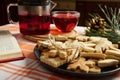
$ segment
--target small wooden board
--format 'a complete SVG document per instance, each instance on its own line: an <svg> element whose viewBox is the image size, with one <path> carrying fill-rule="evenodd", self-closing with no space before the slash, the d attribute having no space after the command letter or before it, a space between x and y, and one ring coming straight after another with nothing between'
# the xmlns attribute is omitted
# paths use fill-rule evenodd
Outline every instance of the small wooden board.
<svg viewBox="0 0 120 80"><path fill-rule="evenodd" d="M48 38L48 34L44 34L46 35L23 35L23 38L29 40L30 41L37 42L39 40L47 40ZM54 36L56 36L60 35L68 37L69 36L73 36L77 35L77 32L74 30L73 30L70 32L61 32L57 30L51 30L50 33L51 34Z"/></svg>

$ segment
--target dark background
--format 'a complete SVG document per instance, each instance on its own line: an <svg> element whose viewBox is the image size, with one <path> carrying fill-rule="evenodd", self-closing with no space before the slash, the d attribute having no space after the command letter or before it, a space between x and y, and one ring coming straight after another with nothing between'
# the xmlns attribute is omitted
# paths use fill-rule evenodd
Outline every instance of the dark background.
<svg viewBox="0 0 120 80"><path fill-rule="evenodd" d="M18 1L16 0L0 0L0 25L8 24L9 22L8 21L7 10L7 6L11 3L16 3ZM11 17L14 21L18 21L18 17L17 12L18 14L17 9L17 7L11 7L10 10L10 14L12 14Z"/></svg>
<svg viewBox="0 0 120 80"><path fill-rule="evenodd" d="M75 1L75 9L73 9L74 10L79 11L81 15L80 17L79 24L80 25L84 26L87 19L89 19L89 15L87 14L92 13L98 13L102 15L104 14L102 13L101 12L99 8L98 9L98 4L105 5L109 6L107 7L111 7L116 8L114 7L119 8L120 8L120 1L116 1L112 0L114 1L102 0L104 1L95 0L91 1L93 0L89 1L91 0L75 0L74 3ZM0 25L4 25L9 23L8 21L7 12L7 8L8 4L12 3L16 3L18 1L16 0L0 0ZM72 5L70 4L71 5L66 5L67 2L65 4L63 0L63 4L59 4L60 1L61 3L61 0L51 0L58 3L58 6L61 5L61 7L64 3L64 7L57 8L57 7L53 10L72 10L72 9ZM14 21L18 21L18 16L17 7L11 7L10 10L11 17ZM70 1L73 1L74 0L67 0L69 4L70 2L73 3Z"/></svg>

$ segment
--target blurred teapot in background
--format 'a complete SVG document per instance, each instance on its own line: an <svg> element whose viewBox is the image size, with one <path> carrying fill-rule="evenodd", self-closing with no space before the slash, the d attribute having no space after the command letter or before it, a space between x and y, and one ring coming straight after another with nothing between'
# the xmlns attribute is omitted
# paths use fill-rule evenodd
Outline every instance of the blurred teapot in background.
<svg viewBox="0 0 120 80"><path fill-rule="evenodd" d="M50 13L52 9L56 6L56 3L52 2L54 1L48 0L18 0L18 3L14 4L9 4L7 7L8 19L9 23L16 23L11 19L10 14L10 7L13 6L18 6L18 12L19 20L20 32L24 35L37 35L48 34L50 30Z"/></svg>

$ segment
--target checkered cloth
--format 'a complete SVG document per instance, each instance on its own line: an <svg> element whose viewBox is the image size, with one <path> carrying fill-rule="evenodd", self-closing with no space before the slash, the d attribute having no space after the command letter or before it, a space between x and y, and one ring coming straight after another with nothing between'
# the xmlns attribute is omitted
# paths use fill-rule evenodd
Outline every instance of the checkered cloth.
<svg viewBox="0 0 120 80"><path fill-rule="evenodd" d="M23 60L14 61L12 62L0 63L0 80L34 80L32 79L37 80L63 80L63 77L58 76L51 72L48 72L46 69L41 66L40 65L37 61L27 58L26 58Z"/></svg>
<svg viewBox="0 0 120 80"><path fill-rule="evenodd" d="M93 77L93 79L87 78L89 79L84 78L86 79L82 79L79 77L72 77L66 74L66 75L59 74L51 72L50 72L45 68L39 64L39 63L35 58L34 53L33 55L33 50L36 44L36 43L31 42L22 38L22 36L19 32L19 26L17 25L6 25L8 26L4 25L6 26L0 26L0 29L6 29L10 31L16 38L21 48L23 53L26 58L22 60L8 62L4 63L0 63L0 80L120 80L120 72L119 72L116 74L109 76L109 78L105 78L103 77L94 79ZM84 31L84 29L80 28L76 28L76 30L80 30Z"/></svg>
<svg viewBox="0 0 120 80"><path fill-rule="evenodd" d="M9 30L16 38L20 47L21 48L23 53L26 58L22 60L15 61L3 63L0 63L0 80L66 80L66 79L63 75L62 78L59 74L59 77L57 74L50 72L41 66L35 58L34 53L33 55L33 50L36 44L37 43L31 42L23 38L19 31L19 26L17 25L4 25L6 26L1 26L0 29ZM68 77L67 79L69 79Z"/></svg>

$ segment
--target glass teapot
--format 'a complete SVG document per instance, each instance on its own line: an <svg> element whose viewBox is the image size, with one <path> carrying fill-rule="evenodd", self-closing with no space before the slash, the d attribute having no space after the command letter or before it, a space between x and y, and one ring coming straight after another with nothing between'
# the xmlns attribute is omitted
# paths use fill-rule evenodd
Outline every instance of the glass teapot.
<svg viewBox="0 0 120 80"><path fill-rule="evenodd" d="M20 32L24 35L38 35L45 34L49 33L50 29L50 13L52 9L56 6L56 3L52 2L54 1L48 0L18 0L18 3L14 4L9 4L7 8L8 15L8 19L9 23L14 23L14 22L11 18L9 12L10 12L9 10L11 6L18 6L18 14L19 20Z"/></svg>

